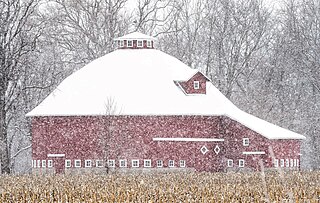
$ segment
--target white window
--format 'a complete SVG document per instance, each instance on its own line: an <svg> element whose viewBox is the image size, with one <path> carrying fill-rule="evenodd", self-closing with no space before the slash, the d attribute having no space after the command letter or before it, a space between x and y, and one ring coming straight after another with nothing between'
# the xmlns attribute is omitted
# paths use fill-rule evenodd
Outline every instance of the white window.
<svg viewBox="0 0 320 203"><path fill-rule="evenodd" d="M290 159L286 159L286 167L288 167L290 166L289 163L290 165L289 160Z"/></svg>
<svg viewBox="0 0 320 203"><path fill-rule="evenodd" d="M180 160L180 167L182 168L186 167L186 163L185 160Z"/></svg>
<svg viewBox="0 0 320 203"><path fill-rule="evenodd" d="M41 161L42 160L37 160L37 167L40 168L41 166L40 167Z"/></svg>
<svg viewBox="0 0 320 203"><path fill-rule="evenodd" d="M122 159L124 160L119 160L119 166L122 167L127 167L127 160Z"/></svg>
<svg viewBox="0 0 320 203"><path fill-rule="evenodd" d="M199 81L194 81L194 89L199 89L200 88L200 84Z"/></svg>
<svg viewBox="0 0 320 203"><path fill-rule="evenodd" d="M143 41L141 40L137 40L137 47L143 47Z"/></svg>
<svg viewBox="0 0 320 203"><path fill-rule="evenodd" d="M280 167L284 167L284 159L280 159Z"/></svg>
<svg viewBox="0 0 320 203"><path fill-rule="evenodd" d="M81 167L81 160L75 160L74 165L74 167L78 168Z"/></svg>
<svg viewBox="0 0 320 203"><path fill-rule="evenodd" d="M115 167L115 160L108 160L108 167Z"/></svg>
<svg viewBox="0 0 320 203"><path fill-rule="evenodd" d="M240 159L239 162L239 167L244 167L245 161L246 160Z"/></svg>
<svg viewBox="0 0 320 203"><path fill-rule="evenodd" d="M144 167L151 167L151 160L149 159L145 160L144 161Z"/></svg>
<svg viewBox="0 0 320 203"><path fill-rule="evenodd" d="M229 167L233 167L233 160L232 159L228 159L227 162L227 166Z"/></svg>
<svg viewBox="0 0 320 203"><path fill-rule="evenodd" d="M124 47L124 42L125 41L121 40L119 42L119 47Z"/></svg>
<svg viewBox="0 0 320 203"><path fill-rule="evenodd" d="M243 138L243 146L249 146L250 143L249 138Z"/></svg>
<svg viewBox="0 0 320 203"><path fill-rule="evenodd" d="M290 167L293 167L293 159L290 159Z"/></svg>
<svg viewBox="0 0 320 203"><path fill-rule="evenodd" d="M52 160L48 160L48 168L52 168L53 166L53 161Z"/></svg>
<svg viewBox="0 0 320 203"><path fill-rule="evenodd" d="M274 167L279 167L279 163L278 159L274 159Z"/></svg>
<svg viewBox="0 0 320 203"><path fill-rule="evenodd" d="M294 159L294 167L297 167L297 159Z"/></svg>
<svg viewBox="0 0 320 203"><path fill-rule="evenodd" d="M92 167L92 161L90 160L85 160L85 167Z"/></svg>
<svg viewBox="0 0 320 203"><path fill-rule="evenodd" d="M132 167L134 168L138 168L139 166L139 160L132 160Z"/></svg>
<svg viewBox="0 0 320 203"><path fill-rule="evenodd" d="M67 168L71 167L71 160L65 160L65 167Z"/></svg>
<svg viewBox="0 0 320 203"><path fill-rule="evenodd" d="M96 167L103 167L103 161L101 160L96 160Z"/></svg>
<svg viewBox="0 0 320 203"><path fill-rule="evenodd" d="M42 168L46 168L46 160L42 160Z"/></svg>
<svg viewBox="0 0 320 203"><path fill-rule="evenodd" d="M163 161L161 160L157 160L157 167L163 167Z"/></svg>
<svg viewBox="0 0 320 203"><path fill-rule="evenodd" d="M168 165L168 167L174 167L174 160L169 160Z"/></svg>
<svg viewBox="0 0 320 203"><path fill-rule="evenodd" d="M299 167L299 159L297 159L297 167Z"/></svg>
<svg viewBox="0 0 320 203"><path fill-rule="evenodd" d="M127 40L127 47L133 47L133 41L131 40Z"/></svg>
<svg viewBox="0 0 320 203"><path fill-rule="evenodd" d="M148 40L147 43L147 47L152 47L152 44L150 40Z"/></svg>
<svg viewBox="0 0 320 203"><path fill-rule="evenodd" d="M200 150L202 154L205 154L209 151L206 146L202 146Z"/></svg>
<svg viewBox="0 0 320 203"><path fill-rule="evenodd" d="M34 161L33 159L33 167L36 168L36 164L37 164L35 159Z"/></svg>

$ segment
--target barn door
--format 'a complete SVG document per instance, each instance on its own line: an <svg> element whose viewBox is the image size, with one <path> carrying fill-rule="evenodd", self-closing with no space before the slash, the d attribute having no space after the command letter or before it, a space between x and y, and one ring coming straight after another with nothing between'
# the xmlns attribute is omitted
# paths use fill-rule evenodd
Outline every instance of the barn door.
<svg viewBox="0 0 320 203"><path fill-rule="evenodd" d="M65 170L65 154L48 154L48 158L51 158L53 161L53 166L56 174L64 174Z"/></svg>

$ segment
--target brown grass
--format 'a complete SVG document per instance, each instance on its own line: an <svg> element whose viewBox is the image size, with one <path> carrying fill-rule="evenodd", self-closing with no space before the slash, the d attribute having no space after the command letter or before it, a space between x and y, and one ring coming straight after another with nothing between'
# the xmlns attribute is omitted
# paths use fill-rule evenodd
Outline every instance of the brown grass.
<svg viewBox="0 0 320 203"><path fill-rule="evenodd" d="M270 172L265 174L261 173L201 173L135 174L88 175L81 175L65 176L61 175L51 176L0 176L0 202L320 202L320 172L292 172L284 173Z"/></svg>

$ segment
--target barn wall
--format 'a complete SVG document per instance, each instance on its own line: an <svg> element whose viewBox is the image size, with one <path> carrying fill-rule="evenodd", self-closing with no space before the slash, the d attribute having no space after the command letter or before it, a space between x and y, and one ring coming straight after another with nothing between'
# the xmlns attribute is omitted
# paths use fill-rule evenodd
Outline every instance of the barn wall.
<svg viewBox="0 0 320 203"><path fill-rule="evenodd" d="M145 159L152 159L152 168L157 168L156 161L163 160L163 169L168 169L168 160L174 160L175 164L175 168L179 168L179 161L184 159L187 168L191 168L200 171L216 171L239 170L238 163L239 159L245 159L245 166L254 169L259 169L258 162L260 158L263 162L265 167L273 167L272 158L269 153L269 146L272 145L274 153L277 158L298 158L299 148L299 141L287 141L283 140L271 141L254 132L237 122L225 117L203 116L114 116L112 117L38 117L34 118L32 123L33 145L32 155L34 160L40 160L57 159L55 158L48 158L48 154L64 154L65 156L56 161L64 164L64 160L72 160L70 169L74 168L74 160L80 159L83 169L85 160L99 160L110 159L115 160L116 167L119 167L119 159L127 159L127 168L131 168L131 160L135 159L139 159L139 168L143 168L143 163ZM224 139L224 142L199 142L153 141L153 138L167 138L169 137L210 138ZM265 151L266 155L243 155L244 151L248 152L253 151ZM227 169L227 160L231 158L234 162L234 167ZM243 146L243 138L249 138L250 142L249 146ZM209 151L203 154L200 150L204 145ZM214 148L218 146L220 150L218 153L214 152ZM41 170L42 167L36 165L34 170ZM290 146L290 150L285 146ZM95 167L95 163L91 164Z"/></svg>
<svg viewBox="0 0 320 203"><path fill-rule="evenodd" d="M198 72L191 78L188 81L184 82L180 82L181 85L184 90L187 94L206 94L206 83L207 79L199 72ZM200 87L199 89L194 89L194 81L199 81Z"/></svg>

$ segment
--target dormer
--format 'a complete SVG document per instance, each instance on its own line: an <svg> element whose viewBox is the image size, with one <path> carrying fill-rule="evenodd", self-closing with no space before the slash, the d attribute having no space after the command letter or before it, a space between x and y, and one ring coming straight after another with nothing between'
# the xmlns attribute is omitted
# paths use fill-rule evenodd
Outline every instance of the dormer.
<svg viewBox="0 0 320 203"><path fill-rule="evenodd" d="M193 95L202 94L206 94L206 82L209 81L210 81L205 75L200 72L197 72L197 73L187 80L185 81L175 81L175 84L179 87L180 87L183 92L187 95Z"/></svg>
<svg viewBox="0 0 320 203"><path fill-rule="evenodd" d="M118 49L154 49L154 44L155 38L152 37L138 32L134 32L127 35L114 39L118 47Z"/></svg>

